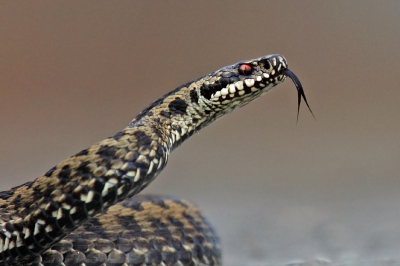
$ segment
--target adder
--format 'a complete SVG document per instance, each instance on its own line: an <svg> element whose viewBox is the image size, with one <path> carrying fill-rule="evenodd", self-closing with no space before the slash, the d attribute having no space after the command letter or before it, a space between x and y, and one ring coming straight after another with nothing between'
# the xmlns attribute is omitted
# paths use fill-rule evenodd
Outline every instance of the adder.
<svg viewBox="0 0 400 266"><path fill-rule="evenodd" d="M167 197L151 196L135 196L151 183L165 167L171 152L196 132L223 116L265 94L288 77L292 79L298 91L298 112L302 97L311 111L299 80L288 68L287 60L281 55L275 54L236 63L189 82L168 93L148 106L121 131L79 152L58 164L36 179L0 193L0 265L193 265L218 265L222 262L219 241L214 230L198 209L186 201Z"/></svg>

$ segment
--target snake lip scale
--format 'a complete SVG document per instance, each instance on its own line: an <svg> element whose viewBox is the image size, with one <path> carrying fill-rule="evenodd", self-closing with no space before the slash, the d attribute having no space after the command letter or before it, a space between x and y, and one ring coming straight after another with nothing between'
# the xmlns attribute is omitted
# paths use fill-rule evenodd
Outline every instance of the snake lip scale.
<svg viewBox="0 0 400 266"><path fill-rule="evenodd" d="M207 221L195 207L181 201L163 197L141 197L135 196L153 181L166 165L171 152L193 134L219 118L265 94L288 77L292 79L298 91L298 109L302 97L310 110L300 81L288 68L287 60L281 55L274 54L236 63L189 82L168 93L147 107L121 131L64 160L36 179L0 193L0 265L197 265L220 265L221 257L218 238Z"/></svg>

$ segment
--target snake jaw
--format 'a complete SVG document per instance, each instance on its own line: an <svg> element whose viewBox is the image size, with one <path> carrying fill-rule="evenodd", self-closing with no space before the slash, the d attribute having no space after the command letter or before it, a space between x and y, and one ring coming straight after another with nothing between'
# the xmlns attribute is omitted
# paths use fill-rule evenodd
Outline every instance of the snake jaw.
<svg viewBox="0 0 400 266"><path fill-rule="evenodd" d="M218 106L218 110L225 106L228 109L234 106L242 106L271 90L271 89L285 80L286 76L282 74L282 70L287 68L286 59L280 55L269 55L252 60L243 61L231 66L220 69L220 70L210 74L214 79L206 80L201 86L199 92L204 97L206 102Z"/></svg>

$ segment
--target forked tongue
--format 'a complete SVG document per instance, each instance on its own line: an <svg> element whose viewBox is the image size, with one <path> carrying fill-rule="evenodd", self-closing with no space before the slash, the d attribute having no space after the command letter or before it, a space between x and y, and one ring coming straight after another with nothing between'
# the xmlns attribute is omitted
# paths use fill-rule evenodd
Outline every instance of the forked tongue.
<svg viewBox="0 0 400 266"><path fill-rule="evenodd" d="M291 71L288 69L286 69L282 71L282 75L283 74L291 79L295 85L298 91L298 104L297 121L298 121L300 105L301 103L301 98L303 98L309 110L314 118L315 119L316 119L307 101L306 97L304 93L303 88L299 80L295 74Z"/></svg>

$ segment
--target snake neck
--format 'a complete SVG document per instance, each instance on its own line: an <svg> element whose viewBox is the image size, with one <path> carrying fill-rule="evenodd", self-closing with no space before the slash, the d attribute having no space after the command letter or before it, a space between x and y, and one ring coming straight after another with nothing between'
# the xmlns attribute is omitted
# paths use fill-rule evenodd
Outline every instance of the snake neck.
<svg viewBox="0 0 400 266"><path fill-rule="evenodd" d="M188 88L180 88L177 92L165 96L158 101L149 106L151 108L146 109L137 116L129 125L130 128L134 128L140 126L145 125L149 126L162 135L167 147L172 151L183 143L187 139L196 132L205 126L206 121L210 123L211 116L205 114L205 108L197 104L193 104L187 94Z"/></svg>

